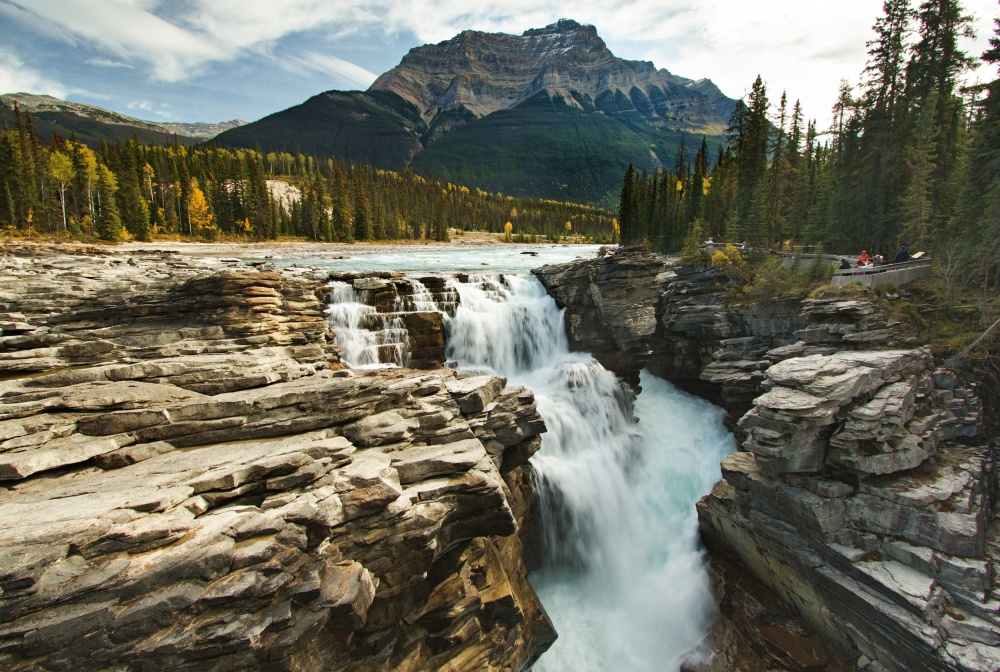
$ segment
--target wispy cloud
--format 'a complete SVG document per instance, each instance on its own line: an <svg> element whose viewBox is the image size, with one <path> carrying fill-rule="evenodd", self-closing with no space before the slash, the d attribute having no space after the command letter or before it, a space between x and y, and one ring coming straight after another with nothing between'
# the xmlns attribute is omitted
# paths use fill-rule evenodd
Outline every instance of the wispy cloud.
<svg viewBox="0 0 1000 672"><path fill-rule="evenodd" d="M45 94L60 98L64 97L67 89L60 83L50 79L24 63L18 54L8 47L0 47L0 93L21 93Z"/></svg>
<svg viewBox="0 0 1000 672"><path fill-rule="evenodd" d="M139 113L150 113L165 118L173 118L174 115L169 105L164 103L157 104L149 100L135 100L127 103L127 109Z"/></svg>
<svg viewBox="0 0 1000 672"><path fill-rule="evenodd" d="M121 68L130 69L134 67L131 64L126 62L118 61L102 57L94 57L86 61L86 63L94 66L108 68Z"/></svg>
<svg viewBox="0 0 1000 672"><path fill-rule="evenodd" d="M19 7L27 12L61 27L66 32L102 50L126 59L134 56L150 64L154 78L168 82L186 79L194 70L205 63L229 58L222 46L213 43L207 36L194 33L161 18L141 7L117 0L46 0L42 3L31 0L3 0Z"/></svg>
<svg viewBox="0 0 1000 672"><path fill-rule="evenodd" d="M113 95L94 92L86 89L75 87L70 87L68 93L74 96L103 101L112 101L118 99L118 97Z"/></svg>
<svg viewBox="0 0 1000 672"><path fill-rule="evenodd" d="M371 61L350 62L346 54L362 59L362 50L347 51L346 45L412 35L418 43L443 41L466 29L517 33L566 17L594 25L615 53L623 58L649 60L682 76L713 79L730 96L742 95L758 73L764 75L775 98L786 89L792 99L802 98L808 116L826 118L841 78L857 78L865 62L865 41L871 38L870 26L881 13L882 0L768 0L765 4L733 0L507 0L249 0L0 0L0 21L87 51L83 56L94 67L126 70L130 64L135 75L161 83L180 83L210 71L223 73L230 62L266 67L267 62L295 73L329 76L334 86L364 87L374 78ZM990 21L997 11L997 0L965 0L964 6L979 17L981 40L969 51L976 55L992 29ZM0 65L7 80L47 83L49 91L62 88L35 70Z"/></svg>
<svg viewBox="0 0 1000 672"><path fill-rule="evenodd" d="M287 69L302 72L318 72L334 78L338 85L353 88L367 88L377 78L376 74L343 59L330 55L313 52L307 52L301 55L289 57L283 63Z"/></svg>

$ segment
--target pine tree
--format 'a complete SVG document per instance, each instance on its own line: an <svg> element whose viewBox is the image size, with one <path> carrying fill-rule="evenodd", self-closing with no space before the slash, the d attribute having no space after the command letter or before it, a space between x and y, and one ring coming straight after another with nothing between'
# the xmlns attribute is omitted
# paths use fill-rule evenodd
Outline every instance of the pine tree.
<svg viewBox="0 0 1000 672"><path fill-rule="evenodd" d="M770 105L762 78L758 75L748 95L747 105L737 104L729 129L730 145L734 157L736 170L736 191L733 203L735 224L734 233L736 238L745 239L758 245L764 241L765 198L761 193L767 170L771 127L768 115Z"/></svg>
<svg viewBox="0 0 1000 672"><path fill-rule="evenodd" d="M967 165L964 171L963 187L952 225L955 234L963 240L967 254L966 265L986 284L1000 288L1000 70L997 77L985 85L986 98L981 102L979 113L972 129L972 138ZM995 30L989 41L990 47L982 56L983 62L1000 67L1000 17L994 19Z"/></svg>
<svg viewBox="0 0 1000 672"><path fill-rule="evenodd" d="M368 197L363 188L358 187L358 182L355 182L356 186L354 201L354 238L359 241L370 241L374 239L372 224L371 206Z"/></svg>
<svg viewBox="0 0 1000 672"><path fill-rule="evenodd" d="M639 207L637 178L634 166L630 163L623 177L623 185L620 198L618 219L620 230L621 245L634 245L642 240L638 238L640 225L639 218Z"/></svg>
<svg viewBox="0 0 1000 672"><path fill-rule="evenodd" d="M151 240L150 216L148 206L141 193L140 181L140 173L137 164L138 141L134 138L126 144L121 153L117 174L119 187L118 195L121 218L126 230L137 240L147 242Z"/></svg>
<svg viewBox="0 0 1000 672"><path fill-rule="evenodd" d="M935 164L934 143L935 128L934 121L936 96L933 92L927 102L927 107L918 113L914 141L909 148L908 158L909 172L909 183L901 202L901 213L905 226L902 233L906 243L915 248L927 248L931 242L931 227L933 204L931 199Z"/></svg>
<svg viewBox="0 0 1000 672"><path fill-rule="evenodd" d="M121 240L122 224L118 210L116 196L118 191L117 180L111 170L104 164L100 164L97 169L97 195L98 207L96 221L96 231L99 237L103 240L115 242Z"/></svg>
<svg viewBox="0 0 1000 672"><path fill-rule="evenodd" d="M962 101L956 94L957 80L972 67L973 60L959 47L959 39L972 36L972 18L965 14L959 0L926 0L920 4L917 14L919 39L912 49L913 54L906 71L906 95L911 108L923 111L933 99L934 109L932 148L935 164L930 186L931 211L931 226L937 236L952 212L958 189L958 176L959 158L965 144L965 109ZM914 116L910 140L912 145L918 141L918 122Z"/></svg>

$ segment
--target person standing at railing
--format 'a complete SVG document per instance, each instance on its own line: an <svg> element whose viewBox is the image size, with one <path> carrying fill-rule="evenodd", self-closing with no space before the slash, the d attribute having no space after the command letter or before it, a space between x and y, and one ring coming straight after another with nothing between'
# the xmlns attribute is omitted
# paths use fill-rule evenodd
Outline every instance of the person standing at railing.
<svg viewBox="0 0 1000 672"><path fill-rule="evenodd" d="M904 245L900 245L895 255L893 263L896 264L906 263L909 259L909 253Z"/></svg>
<svg viewBox="0 0 1000 672"><path fill-rule="evenodd" d="M863 250L858 259L858 263L862 265L866 264L869 260L869 256L866 250Z"/></svg>
<svg viewBox="0 0 1000 672"><path fill-rule="evenodd" d="M840 262L839 269L842 270L848 270L852 267L850 263L846 258L842 258Z"/></svg>

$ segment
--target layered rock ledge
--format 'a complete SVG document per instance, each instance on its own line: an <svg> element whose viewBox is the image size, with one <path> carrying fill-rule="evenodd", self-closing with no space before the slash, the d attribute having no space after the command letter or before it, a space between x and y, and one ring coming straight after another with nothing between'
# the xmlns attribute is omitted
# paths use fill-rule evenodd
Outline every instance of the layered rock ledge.
<svg viewBox="0 0 1000 672"><path fill-rule="evenodd" d="M527 465L544 429L530 392L492 376L459 379L449 370L356 372L344 369L325 318L327 274L305 269L264 270L157 253L112 254L79 249L77 254L22 247L7 250L0 275L0 624L0 667L6 669L525 670L555 636L528 582L517 532L530 504L531 486Z"/></svg>

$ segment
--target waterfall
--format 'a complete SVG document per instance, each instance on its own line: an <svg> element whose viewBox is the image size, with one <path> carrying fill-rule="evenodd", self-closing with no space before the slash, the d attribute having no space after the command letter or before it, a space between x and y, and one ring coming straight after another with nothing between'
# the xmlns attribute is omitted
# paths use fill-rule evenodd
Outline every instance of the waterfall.
<svg viewBox="0 0 1000 672"><path fill-rule="evenodd" d="M411 279L412 295L395 300L394 310L438 310L447 314L447 359L462 372L499 374L532 390L548 430L532 463L538 477L537 506L545 550L544 566L529 576L560 637L535 666L536 672L677 672L684 656L704 637L715 610L699 547L695 503L720 477L719 462L736 446L722 423L722 411L644 372L638 398L589 354L569 352L562 313L534 276L470 275L465 282L449 279L438 303L424 284ZM406 332L398 316L378 314L350 284L333 283L329 316L346 361L354 368L407 363Z"/></svg>
<svg viewBox="0 0 1000 672"><path fill-rule="evenodd" d="M395 310L400 312L405 311L433 312L443 310L439 306L433 295L427 287L420 280L414 279L408 279L411 289L410 296L400 295L395 299L394 306Z"/></svg>
<svg viewBox="0 0 1000 672"><path fill-rule="evenodd" d="M449 330L446 357L466 370L510 376L527 375L540 369L551 359L569 353L561 314L556 307L537 279L513 275L470 275L466 283L450 280L447 285L459 295L459 302L454 316L448 323Z"/></svg>
<svg viewBox="0 0 1000 672"><path fill-rule="evenodd" d="M545 566L530 577L560 636L555 644L535 666L537 672L612 672L620 670L666 672L679 669L683 655L698 644L711 621L715 608L699 551L694 503L720 478L719 462L735 445L721 423L721 410L683 393L644 372L642 378L643 391L634 404L640 420L637 425L631 411L633 394L588 354L569 353L560 310L533 276L471 276L468 283L451 283L461 300L449 326L447 357L463 370L496 373L535 391L537 406L548 427L540 452L531 459L538 476L538 509L544 532Z"/></svg>
<svg viewBox="0 0 1000 672"><path fill-rule="evenodd" d="M408 333L399 315L384 315L377 312L375 308L365 303L360 292L351 285L343 282L332 282L331 287L331 297L328 309L328 318L336 336L336 341L342 350L342 359L353 368L374 368L388 365L407 366L409 358Z"/></svg>

